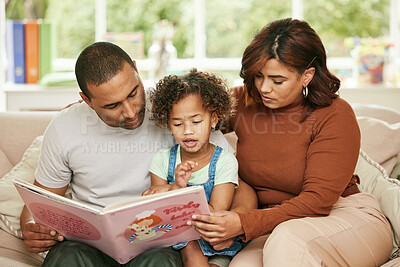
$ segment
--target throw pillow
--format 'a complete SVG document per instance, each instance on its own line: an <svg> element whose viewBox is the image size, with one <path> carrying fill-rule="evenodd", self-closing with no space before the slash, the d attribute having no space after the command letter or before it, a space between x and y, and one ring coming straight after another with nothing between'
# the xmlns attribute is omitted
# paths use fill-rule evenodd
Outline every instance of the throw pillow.
<svg viewBox="0 0 400 267"><path fill-rule="evenodd" d="M385 121L369 117L357 117L358 122L361 130L361 148L375 161L385 168L388 174L390 175L394 167L400 160L399 158L400 154L400 122L394 123L391 124Z"/></svg>
<svg viewBox="0 0 400 267"><path fill-rule="evenodd" d="M394 124L395 123L400 122L400 113L397 111L393 109L384 106L378 105L369 104L351 103L352 107L357 117L367 117L374 118L379 120L384 121L390 124Z"/></svg>
<svg viewBox="0 0 400 267"><path fill-rule="evenodd" d="M34 182L34 174L39 158L43 136L35 138L29 148L25 152L20 162L12 168L10 172L3 176L0 180L0 228L19 238L21 237L20 226L19 222L20 216L24 203L13 184L13 180L18 178L32 183Z"/></svg>
<svg viewBox="0 0 400 267"><path fill-rule="evenodd" d="M12 167L12 165L4 152L3 152L0 147L0 177L6 174L8 169L9 171Z"/></svg>
<svg viewBox="0 0 400 267"><path fill-rule="evenodd" d="M382 211L390 222L394 236L393 252L399 249L400 245L400 181L395 179L389 178L384 168L371 159L364 151L360 151L360 153L355 172L360 178L360 191L372 194L378 201Z"/></svg>

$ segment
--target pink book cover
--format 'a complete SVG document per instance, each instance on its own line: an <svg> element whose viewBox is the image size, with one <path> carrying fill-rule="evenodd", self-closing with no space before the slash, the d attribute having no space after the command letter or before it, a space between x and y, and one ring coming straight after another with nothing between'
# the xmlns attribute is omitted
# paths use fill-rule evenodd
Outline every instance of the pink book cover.
<svg viewBox="0 0 400 267"><path fill-rule="evenodd" d="M115 259L122 264L126 263L142 252L153 249L172 245L182 242L200 238L199 233L185 223L194 214L210 214L203 186L194 186L143 197L138 197L111 204L102 209L97 209L80 202L63 197L21 180L14 180L14 184L36 222L52 227L62 234L69 240L79 241L97 248Z"/></svg>

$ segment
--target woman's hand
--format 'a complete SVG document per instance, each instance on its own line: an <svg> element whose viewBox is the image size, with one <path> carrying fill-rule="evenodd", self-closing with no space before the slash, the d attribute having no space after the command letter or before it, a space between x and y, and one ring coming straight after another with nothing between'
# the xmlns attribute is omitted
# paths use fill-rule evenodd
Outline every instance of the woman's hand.
<svg viewBox="0 0 400 267"><path fill-rule="evenodd" d="M211 212L211 215L193 215L192 220L187 222L187 224L192 226L201 234L201 238L211 244L217 250L229 247L232 243L232 238L233 238L244 233L240 219L239 215L237 213L229 211L218 211L216 212Z"/></svg>

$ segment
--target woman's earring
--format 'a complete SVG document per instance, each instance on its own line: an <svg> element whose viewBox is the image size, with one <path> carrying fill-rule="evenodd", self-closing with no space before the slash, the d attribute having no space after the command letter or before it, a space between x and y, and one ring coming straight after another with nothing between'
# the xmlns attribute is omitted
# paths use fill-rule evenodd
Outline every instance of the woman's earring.
<svg viewBox="0 0 400 267"><path fill-rule="evenodd" d="M308 87L306 87L308 86L304 87L302 91L304 99L305 98L307 98L308 94Z"/></svg>

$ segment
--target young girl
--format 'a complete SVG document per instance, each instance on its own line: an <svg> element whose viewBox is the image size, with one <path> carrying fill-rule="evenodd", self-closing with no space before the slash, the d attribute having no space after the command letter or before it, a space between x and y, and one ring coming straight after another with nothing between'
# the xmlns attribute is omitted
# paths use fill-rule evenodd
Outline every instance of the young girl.
<svg viewBox="0 0 400 267"><path fill-rule="evenodd" d="M151 182L152 186L142 194L146 195L181 188L193 185L203 185L211 211L229 210L233 197L235 188L238 184L238 166L235 156L210 143L209 139L211 130L218 128L230 115L234 109L234 98L229 94L223 81L215 76L192 69L188 74L182 76L170 75L161 80L150 94L152 118L158 126L170 129L177 143L173 148L162 149L154 156L150 168ZM220 251L215 251L210 244L202 240L187 242L173 246L177 249L181 249L181 257L185 266L209 266L208 257L217 254L221 255L234 256L242 247L244 243L239 238L231 247Z"/></svg>

